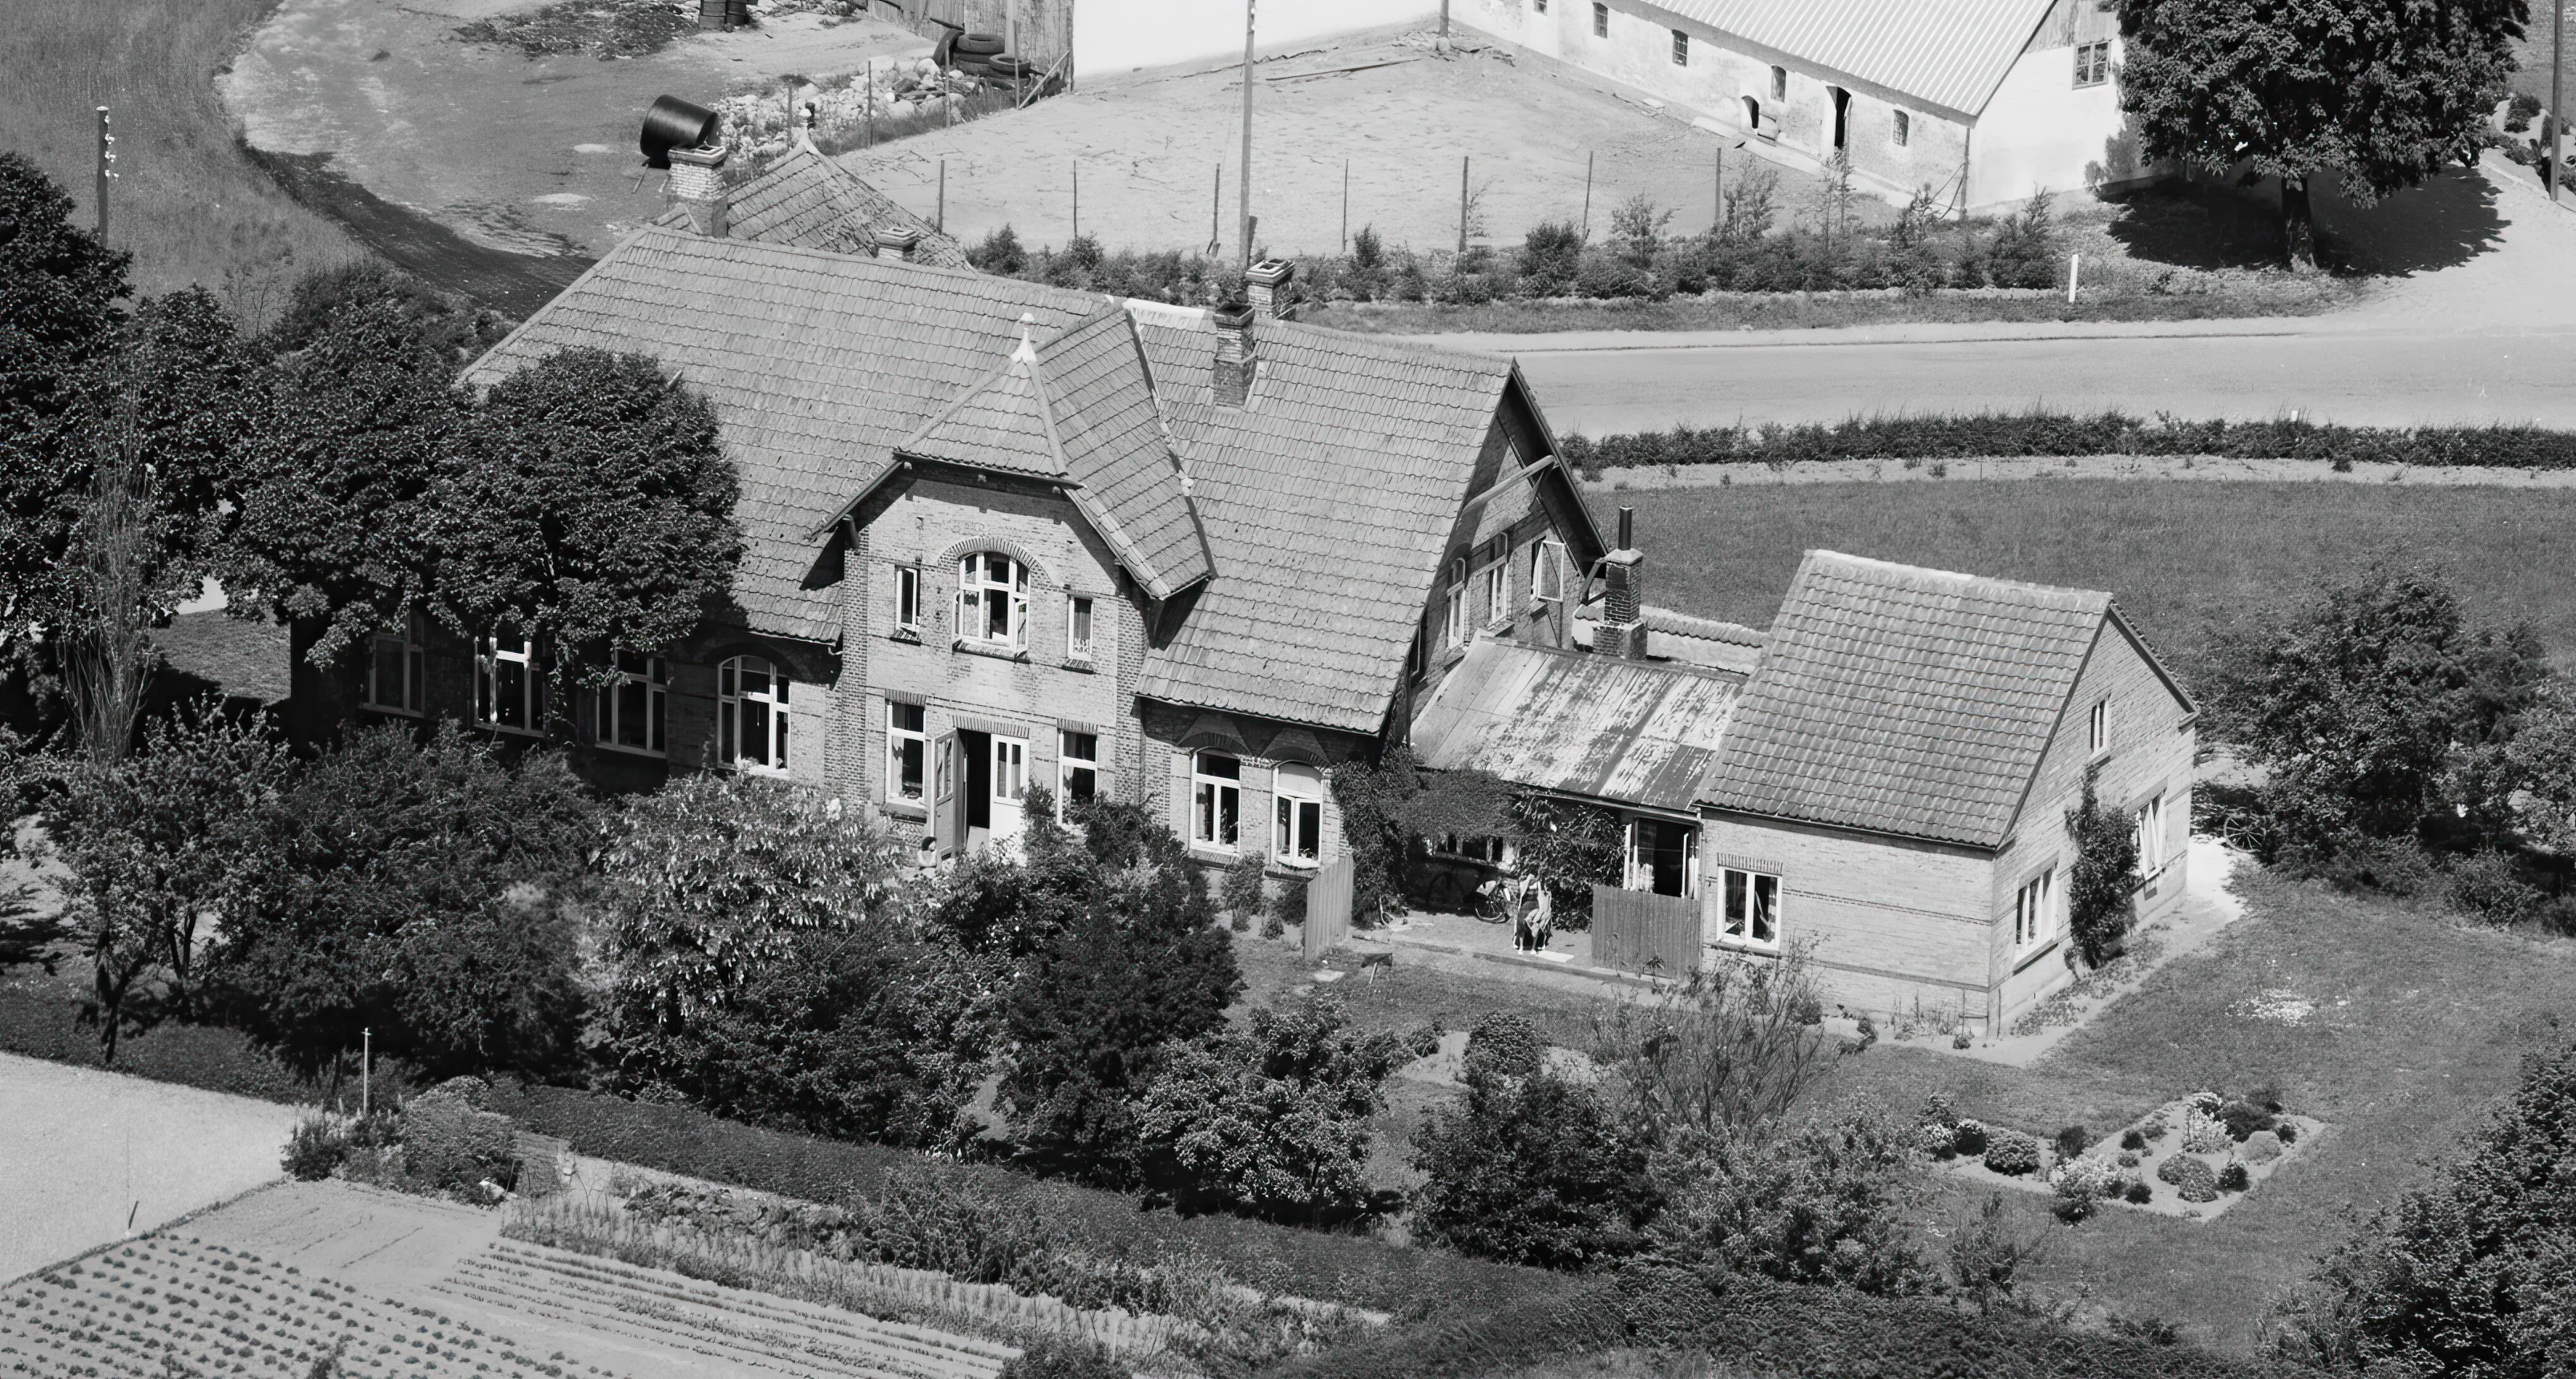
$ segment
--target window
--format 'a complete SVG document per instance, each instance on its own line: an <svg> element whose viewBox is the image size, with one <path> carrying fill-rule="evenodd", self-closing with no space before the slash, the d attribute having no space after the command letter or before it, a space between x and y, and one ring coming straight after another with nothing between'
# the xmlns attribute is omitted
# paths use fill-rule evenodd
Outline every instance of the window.
<svg viewBox="0 0 2576 1379"><path fill-rule="evenodd" d="M1483 572L1483 597L1485 616L1489 623L1506 621L1514 611L1510 605L1509 587L1510 581L1509 544L1507 538L1499 545L1496 557Z"/></svg>
<svg viewBox="0 0 2576 1379"><path fill-rule="evenodd" d="M719 759L722 766L758 774L784 774L788 766L790 682L784 670L759 657L745 656L724 661L719 672Z"/></svg>
<svg viewBox="0 0 2576 1379"><path fill-rule="evenodd" d="M2093 705L2088 717L2088 749L2090 753L2098 755L2107 751L2110 745L2109 732L2109 702L2105 699Z"/></svg>
<svg viewBox="0 0 2576 1379"><path fill-rule="evenodd" d="M898 566L895 572L896 583L895 630L899 635L906 634L916 639L920 636L921 596L921 569L915 566Z"/></svg>
<svg viewBox="0 0 2576 1379"><path fill-rule="evenodd" d="M1444 600L1443 621L1445 646L1462 649L1471 640L1471 627L1466 606L1466 577L1463 559L1453 563Z"/></svg>
<svg viewBox="0 0 2576 1379"><path fill-rule="evenodd" d="M1677 66L1687 66L1689 58L1689 35L1684 31L1676 29L1671 31L1671 62Z"/></svg>
<svg viewBox="0 0 2576 1379"><path fill-rule="evenodd" d="M2164 800L2161 794L2148 800L2137 815L2137 871L2147 881L2153 881L2165 867Z"/></svg>
<svg viewBox="0 0 2576 1379"><path fill-rule="evenodd" d="M1895 145L1900 147L1907 146L1910 140L1910 115L1904 111L1896 111L1893 115L1892 140Z"/></svg>
<svg viewBox="0 0 2576 1379"><path fill-rule="evenodd" d="M1628 851L1625 888L1671 896L1695 895L1697 827L1680 821L1638 817L1631 819L1628 829Z"/></svg>
<svg viewBox="0 0 2576 1379"><path fill-rule="evenodd" d="M1786 101L1787 95L1788 75L1784 67L1774 66L1770 69L1771 75L1771 99L1775 102Z"/></svg>
<svg viewBox="0 0 2576 1379"><path fill-rule="evenodd" d="M1533 546L1531 587L1533 598L1545 601L1558 601L1564 597L1564 548L1562 542L1554 538L1544 538Z"/></svg>
<svg viewBox="0 0 2576 1379"><path fill-rule="evenodd" d="M2015 904L2015 946L2017 951L2026 951L2044 942L2054 934L2054 867L2041 871L2017 889Z"/></svg>
<svg viewBox="0 0 2576 1379"><path fill-rule="evenodd" d="M1094 602L1091 596L1074 595L1070 598L1068 610L1068 658L1081 661L1091 661L1094 655Z"/></svg>
<svg viewBox="0 0 2576 1379"><path fill-rule="evenodd" d="M487 637L478 639L476 721L482 725L506 731L533 733L543 731L543 670L535 654L532 641Z"/></svg>
<svg viewBox="0 0 2576 1379"><path fill-rule="evenodd" d="M1098 737L1095 733L1060 730L1058 761L1058 797L1060 805L1079 800L1091 800L1100 797L1100 768L1098 758Z"/></svg>
<svg viewBox="0 0 2576 1379"><path fill-rule="evenodd" d="M960 561L958 635L967 641L1016 650L1024 646L1027 603L1027 570L1025 564L1005 555L979 552L967 555Z"/></svg>
<svg viewBox="0 0 2576 1379"><path fill-rule="evenodd" d="M1606 38L1608 34L1609 8L1607 4L1596 0L1592 7L1592 35L1599 38Z"/></svg>
<svg viewBox="0 0 2576 1379"><path fill-rule="evenodd" d="M1721 915L1723 937L1735 944L1775 951L1780 943L1778 907L1780 883L1777 876L1754 871L1728 868L1721 871L1722 904Z"/></svg>
<svg viewBox="0 0 2576 1379"><path fill-rule="evenodd" d="M2075 58L2074 85L2080 87L2099 85L2107 82L2111 45L2108 40L2076 45L2074 50Z"/></svg>
<svg viewBox="0 0 2576 1379"><path fill-rule="evenodd" d="M416 624L407 619L401 628L381 631L372 639L363 702L368 709L415 716L423 712L423 651Z"/></svg>
<svg viewBox="0 0 2576 1379"><path fill-rule="evenodd" d="M891 701L887 702L887 755L886 798L890 801L920 802L924 795L924 772L928 748L923 705Z"/></svg>
<svg viewBox="0 0 2576 1379"><path fill-rule="evenodd" d="M667 661L620 651L617 657L618 681L595 696L594 742L601 747L660 756L665 752L665 709L668 681Z"/></svg>
<svg viewBox="0 0 2576 1379"><path fill-rule="evenodd" d="M1547 13L1547 0L1532 0L1534 12L1542 14Z"/></svg>
<svg viewBox="0 0 2576 1379"><path fill-rule="evenodd" d="M1201 751L1193 755L1193 802L1192 839L1199 844L1230 850L1238 845L1240 812L1240 763L1235 757L1219 752Z"/></svg>
<svg viewBox="0 0 2576 1379"><path fill-rule="evenodd" d="M1320 864L1321 817L1323 794L1323 777L1314 767L1299 763L1282 763L1276 770L1274 780L1275 798L1272 855L1283 863L1310 866Z"/></svg>

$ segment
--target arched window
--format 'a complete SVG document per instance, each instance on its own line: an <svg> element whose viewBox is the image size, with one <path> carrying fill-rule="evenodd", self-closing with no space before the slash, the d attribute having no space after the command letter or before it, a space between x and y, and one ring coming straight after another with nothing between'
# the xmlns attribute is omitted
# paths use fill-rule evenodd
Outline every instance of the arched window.
<svg viewBox="0 0 2576 1379"><path fill-rule="evenodd" d="M967 641L1017 650L1026 645L1028 570L1026 564L1009 556L990 552L972 552L961 558L959 567L958 635Z"/></svg>
<svg viewBox="0 0 2576 1379"><path fill-rule="evenodd" d="M1192 840L1202 845L1229 850L1238 846L1241 799L1239 759L1226 753L1201 750L1194 754L1192 764L1193 797Z"/></svg>
<svg viewBox="0 0 2576 1379"><path fill-rule="evenodd" d="M789 679L783 668L757 656L739 656L721 663L719 678L719 758L723 766L753 773L785 774L789 757Z"/></svg>
<svg viewBox="0 0 2576 1379"><path fill-rule="evenodd" d="M1284 863L1313 866L1320 864L1321 816L1324 791L1321 773L1312 766L1292 762L1279 765L1274 774L1274 816L1273 857Z"/></svg>

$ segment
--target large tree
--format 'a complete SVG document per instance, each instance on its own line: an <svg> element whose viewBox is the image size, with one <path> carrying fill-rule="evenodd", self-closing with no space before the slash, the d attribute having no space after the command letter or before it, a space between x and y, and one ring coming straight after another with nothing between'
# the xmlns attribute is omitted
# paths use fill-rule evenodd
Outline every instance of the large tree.
<svg viewBox="0 0 2576 1379"><path fill-rule="evenodd" d="M2294 263L2314 262L2311 180L2332 176L2361 205L2427 180L2449 160L2473 161L2480 133L2513 68L2512 45L2524 32L2526 0L2125 0L2119 13L2128 56L2119 74L2123 107L2133 118L2147 158L2176 160L2215 177L2238 170L2281 179L2284 252Z"/></svg>

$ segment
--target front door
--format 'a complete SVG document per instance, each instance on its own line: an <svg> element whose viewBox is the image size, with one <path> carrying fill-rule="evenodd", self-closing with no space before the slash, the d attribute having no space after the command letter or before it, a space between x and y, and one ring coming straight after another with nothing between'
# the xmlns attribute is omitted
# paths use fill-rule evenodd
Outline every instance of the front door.
<svg viewBox="0 0 2576 1379"><path fill-rule="evenodd" d="M991 737L989 820L990 836L997 841L1016 838L1022 827L1027 786L1027 740L996 735Z"/></svg>

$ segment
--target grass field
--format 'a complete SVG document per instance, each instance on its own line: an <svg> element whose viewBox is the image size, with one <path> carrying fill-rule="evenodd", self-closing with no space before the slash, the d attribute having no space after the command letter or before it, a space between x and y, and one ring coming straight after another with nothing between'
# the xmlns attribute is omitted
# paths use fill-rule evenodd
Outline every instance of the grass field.
<svg viewBox="0 0 2576 1379"><path fill-rule="evenodd" d="M2112 591L2144 635L2188 678L2215 631L2252 607L2305 593L2320 577L2381 559L2429 561L2444 569L2477 617L2532 622L2556 658L2576 657L2576 492L2283 483L2168 483L2103 480L1732 487L1595 493L1590 500L1606 526L1620 504L1635 506L1649 601L1683 611L1767 627L1804 551L1819 547L1945 569Z"/></svg>
<svg viewBox="0 0 2576 1379"><path fill-rule="evenodd" d="M338 228L290 200L236 145L212 80L230 61L246 31L275 5L271 0L20 0L0 26L0 130L77 198L83 225L94 215L95 106L111 105L119 159L110 208L110 239L136 255L135 282L148 293L201 282L255 318L274 310L297 274L356 254Z"/></svg>

